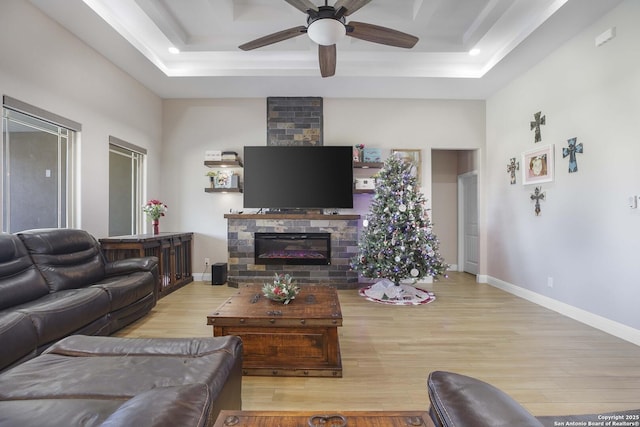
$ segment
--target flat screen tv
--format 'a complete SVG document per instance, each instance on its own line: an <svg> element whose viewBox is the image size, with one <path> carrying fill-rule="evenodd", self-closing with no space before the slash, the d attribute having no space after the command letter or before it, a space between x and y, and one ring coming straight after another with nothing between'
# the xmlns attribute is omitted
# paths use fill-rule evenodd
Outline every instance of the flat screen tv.
<svg viewBox="0 0 640 427"><path fill-rule="evenodd" d="M348 146L245 146L244 150L244 208L289 209L332 209L353 207L353 179L352 148Z"/></svg>

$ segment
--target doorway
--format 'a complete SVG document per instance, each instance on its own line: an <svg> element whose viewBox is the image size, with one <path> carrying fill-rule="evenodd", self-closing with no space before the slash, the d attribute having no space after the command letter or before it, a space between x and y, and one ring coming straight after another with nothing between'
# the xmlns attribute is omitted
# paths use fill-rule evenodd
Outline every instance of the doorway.
<svg viewBox="0 0 640 427"><path fill-rule="evenodd" d="M474 274L478 274L479 268L478 205L477 192L477 165L478 151L473 149L468 150L442 149L431 149L431 180L432 216L435 232L440 243L440 252L452 271L464 271ZM466 222L460 220L466 215Z"/></svg>

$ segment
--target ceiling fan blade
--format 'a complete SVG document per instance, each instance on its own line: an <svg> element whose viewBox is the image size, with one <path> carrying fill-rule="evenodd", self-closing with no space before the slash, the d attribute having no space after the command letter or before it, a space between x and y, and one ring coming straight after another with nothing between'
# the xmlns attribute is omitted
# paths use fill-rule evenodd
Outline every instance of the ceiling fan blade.
<svg viewBox="0 0 640 427"><path fill-rule="evenodd" d="M288 3L302 12L306 14L309 9L316 11L318 10L314 3L313 3L309 0L284 0Z"/></svg>
<svg viewBox="0 0 640 427"><path fill-rule="evenodd" d="M335 75L336 63L336 44L328 46L319 45L318 56L319 54L319 62L321 74L322 77L329 77Z"/></svg>
<svg viewBox="0 0 640 427"><path fill-rule="evenodd" d="M246 43L239 46L240 49L246 51L251 50L272 44L292 38L306 33L306 26L298 26L288 29L274 33L268 35L254 40Z"/></svg>
<svg viewBox="0 0 640 427"><path fill-rule="evenodd" d="M338 0L334 6L335 10L339 10L342 6L348 11L343 15L347 16L353 13L361 8L367 4L371 2L371 0Z"/></svg>
<svg viewBox="0 0 640 427"><path fill-rule="evenodd" d="M371 24L350 21L347 26L347 35L359 39L375 43L392 46L406 48L412 48L418 42L419 38L412 35L388 28Z"/></svg>

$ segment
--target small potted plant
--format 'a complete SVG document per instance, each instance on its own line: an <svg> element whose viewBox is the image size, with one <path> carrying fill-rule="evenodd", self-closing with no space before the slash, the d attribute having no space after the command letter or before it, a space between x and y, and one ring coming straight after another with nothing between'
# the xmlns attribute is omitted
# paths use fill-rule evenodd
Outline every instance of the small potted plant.
<svg viewBox="0 0 640 427"><path fill-rule="evenodd" d="M204 175L208 177L209 177L210 183L210 187L213 188L214 188L215 184L215 180L218 174L218 171L209 171Z"/></svg>
<svg viewBox="0 0 640 427"><path fill-rule="evenodd" d="M288 304L291 300L295 299L295 296L299 293L300 289L294 282L292 277L288 274L277 274L276 272L272 283L265 283L262 288L262 291L265 297L274 301L281 302Z"/></svg>

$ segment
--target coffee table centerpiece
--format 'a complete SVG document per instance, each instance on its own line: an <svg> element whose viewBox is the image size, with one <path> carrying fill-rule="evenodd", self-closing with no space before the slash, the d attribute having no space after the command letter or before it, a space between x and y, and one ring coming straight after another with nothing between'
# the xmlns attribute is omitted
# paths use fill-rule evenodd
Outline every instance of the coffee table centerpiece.
<svg viewBox="0 0 640 427"><path fill-rule="evenodd" d="M295 283L292 276L288 274L281 274L275 273L273 283L265 283L262 288L262 291L265 297L271 300L288 304L296 297L300 291L300 289Z"/></svg>

